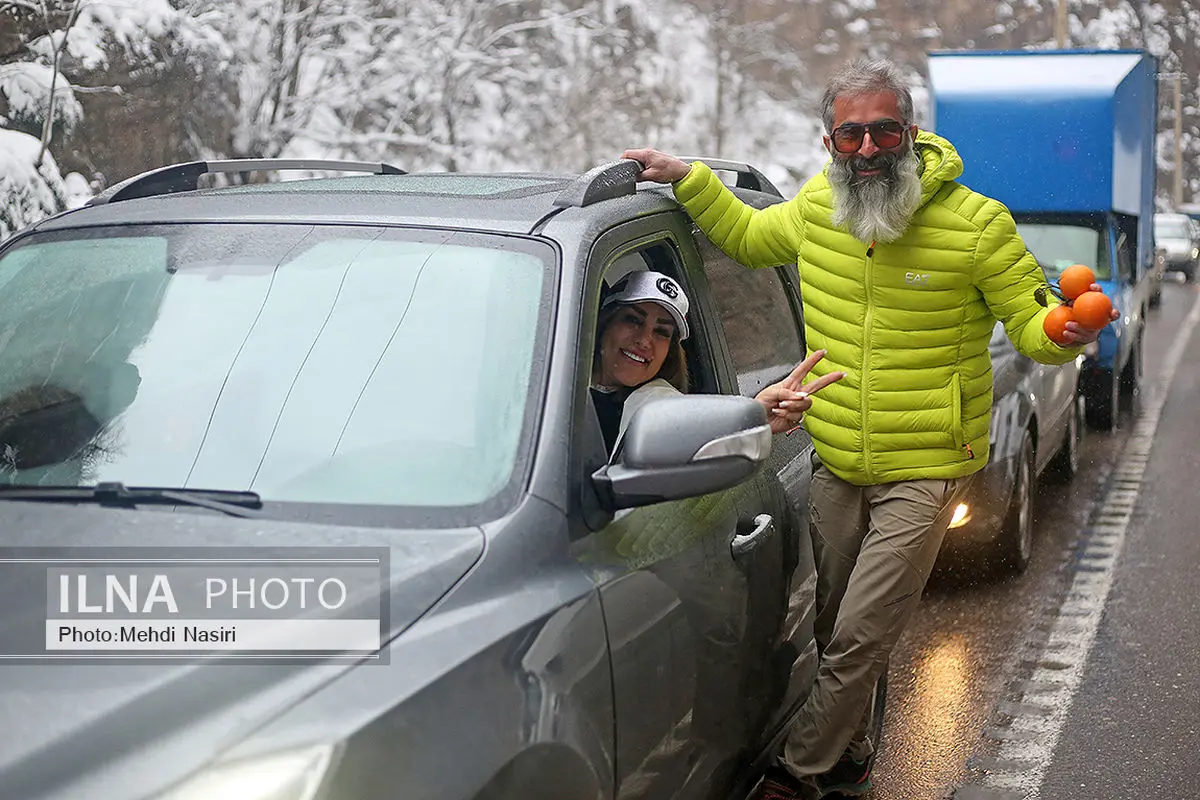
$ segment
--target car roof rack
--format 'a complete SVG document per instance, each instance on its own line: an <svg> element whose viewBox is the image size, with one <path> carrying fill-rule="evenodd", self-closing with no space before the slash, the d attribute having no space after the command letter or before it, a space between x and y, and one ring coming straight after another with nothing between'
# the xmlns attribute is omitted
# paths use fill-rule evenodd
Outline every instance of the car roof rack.
<svg viewBox="0 0 1200 800"><path fill-rule="evenodd" d="M701 157L680 157L686 163L702 162L714 170L731 171L737 174L736 187L772 194L782 198L783 194L762 172L747 163L715 158Z"/></svg>
<svg viewBox="0 0 1200 800"><path fill-rule="evenodd" d="M236 159L187 162L158 168L133 177L114 185L90 200L86 205L97 205L131 199L197 190L200 176L215 173L231 173L261 170L328 170L382 174L406 174L404 170L386 163L311 159Z"/></svg>
<svg viewBox="0 0 1200 800"><path fill-rule="evenodd" d="M636 190L637 177L644 169L640 162L630 159L622 159L597 166L577 178L554 199L553 205L557 207L585 207L604 200L635 194Z"/></svg>

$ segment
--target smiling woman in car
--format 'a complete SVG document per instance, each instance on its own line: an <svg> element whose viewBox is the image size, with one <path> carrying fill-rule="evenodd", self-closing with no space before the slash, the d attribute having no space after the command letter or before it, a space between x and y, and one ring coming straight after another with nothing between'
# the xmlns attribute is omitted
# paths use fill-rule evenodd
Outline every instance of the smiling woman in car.
<svg viewBox="0 0 1200 800"><path fill-rule="evenodd" d="M679 283L660 272L634 271L621 278L602 298L594 356L591 392L607 447L610 454L635 412L649 400L688 393L687 365L682 343L690 334L687 318L689 302ZM786 379L764 388L755 398L765 407L772 431L778 433L793 429L812 403L810 394L842 377L842 373L832 373L804 386L803 381L825 351L817 351L800 363Z"/></svg>

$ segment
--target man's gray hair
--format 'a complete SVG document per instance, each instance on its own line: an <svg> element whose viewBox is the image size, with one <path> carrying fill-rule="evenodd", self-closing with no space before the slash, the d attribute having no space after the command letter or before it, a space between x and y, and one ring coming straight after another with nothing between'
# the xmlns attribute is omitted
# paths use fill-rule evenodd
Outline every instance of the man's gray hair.
<svg viewBox="0 0 1200 800"><path fill-rule="evenodd" d="M847 64L834 73L827 84L822 101L822 119L826 133L832 133L834 117L833 107L835 98L842 96L849 96L882 92L892 92L897 99L899 113L903 118L898 121L906 125L913 124L913 102L911 92L896 65L884 59L860 58Z"/></svg>

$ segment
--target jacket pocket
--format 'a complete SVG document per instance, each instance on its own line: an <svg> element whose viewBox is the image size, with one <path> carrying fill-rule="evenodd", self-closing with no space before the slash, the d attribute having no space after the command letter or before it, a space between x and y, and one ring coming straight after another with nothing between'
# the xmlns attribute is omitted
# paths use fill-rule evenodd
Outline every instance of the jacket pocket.
<svg viewBox="0 0 1200 800"><path fill-rule="evenodd" d="M963 422L961 381L960 376L957 372L952 375L951 382L951 433L955 448L963 448L965 443L964 439Z"/></svg>

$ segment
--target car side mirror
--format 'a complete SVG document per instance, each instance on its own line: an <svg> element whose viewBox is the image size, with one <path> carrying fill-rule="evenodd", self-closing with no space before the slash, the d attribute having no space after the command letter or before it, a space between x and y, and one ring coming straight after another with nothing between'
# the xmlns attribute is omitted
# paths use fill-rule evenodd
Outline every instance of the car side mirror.
<svg viewBox="0 0 1200 800"><path fill-rule="evenodd" d="M603 503L612 511L701 495L735 486L750 476L771 453L772 435L763 406L751 398L720 395L684 395L649 401L635 412L609 463L595 472L592 477Z"/></svg>

